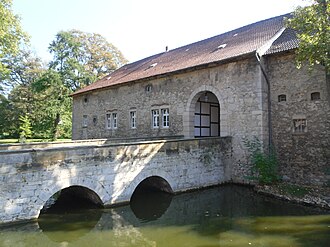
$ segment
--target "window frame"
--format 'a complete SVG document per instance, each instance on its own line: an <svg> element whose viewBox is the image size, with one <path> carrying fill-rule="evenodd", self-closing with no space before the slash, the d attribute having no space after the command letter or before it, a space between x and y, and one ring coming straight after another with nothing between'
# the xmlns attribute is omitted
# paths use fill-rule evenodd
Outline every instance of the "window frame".
<svg viewBox="0 0 330 247"><path fill-rule="evenodd" d="M294 118L293 121L293 133L296 134L302 134L307 132L307 119L305 118ZM300 122L302 123L299 123Z"/></svg>
<svg viewBox="0 0 330 247"><path fill-rule="evenodd" d="M281 94L279 95L278 96L278 102L286 102L287 101L287 97L286 94Z"/></svg>
<svg viewBox="0 0 330 247"><path fill-rule="evenodd" d="M137 123L136 118L137 120L137 114L136 110L131 110L129 113L129 118L130 122L129 122L131 130L132 129L136 129L137 127Z"/></svg>
<svg viewBox="0 0 330 247"><path fill-rule="evenodd" d="M152 128L155 129L159 129L160 126L159 125L160 116L159 112L160 113L159 109L153 109L151 110L152 122Z"/></svg>
<svg viewBox="0 0 330 247"><path fill-rule="evenodd" d="M117 129L118 127L118 113L116 112L112 112L112 129Z"/></svg>
<svg viewBox="0 0 330 247"><path fill-rule="evenodd" d="M162 128L169 128L170 126L170 121L169 117L170 113L169 112L169 108L162 108L161 110L162 124Z"/></svg>
<svg viewBox="0 0 330 247"><path fill-rule="evenodd" d="M88 127L88 115L83 115L82 122L82 127L84 128Z"/></svg>
<svg viewBox="0 0 330 247"><path fill-rule="evenodd" d="M106 113L106 129L112 129L112 114L110 113Z"/></svg>

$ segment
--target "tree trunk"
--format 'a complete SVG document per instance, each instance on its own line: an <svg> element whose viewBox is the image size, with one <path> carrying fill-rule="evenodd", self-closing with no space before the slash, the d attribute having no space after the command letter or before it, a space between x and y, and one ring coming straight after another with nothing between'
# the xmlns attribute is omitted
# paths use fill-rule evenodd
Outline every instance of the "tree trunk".
<svg viewBox="0 0 330 247"><path fill-rule="evenodd" d="M60 120L60 113L56 113L56 117L54 121L54 125L53 132L52 140L55 140L53 141L57 140L59 132L58 134L58 127Z"/></svg>

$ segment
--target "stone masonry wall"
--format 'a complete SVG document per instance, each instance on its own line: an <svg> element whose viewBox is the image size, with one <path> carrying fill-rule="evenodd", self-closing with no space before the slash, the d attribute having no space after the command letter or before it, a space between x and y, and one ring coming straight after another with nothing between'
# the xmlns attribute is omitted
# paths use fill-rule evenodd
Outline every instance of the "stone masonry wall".
<svg viewBox="0 0 330 247"><path fill-rule="evenodd" d="M45 149L5 150L0 151L0 223L10 222L37 218L41 209L52 195L61 190L73 186L81 186L95 192L103 204L107 205L125 202L129 201L136 187L145 179L152 176L158 176L166 180L174 192L177 192L219 184L230 180L229 166L232 155L231 138L209 138L186 140L142 142L141 143L94 145L50 148Z"/></svg>
<svg viewBox="0 0 330 247"><path fill-rule="evenodd" d="M273 130L274 142L280 164L280 171L284 180L291 182L305 184L323 185L330 184L330 104L329 95L327 89L325 72L323 66L318 66L312 71L308 71L307 66L297 69L294 63L294 58L293 54L286 54L281 56L272 56L268 58L268 72L271 84ZM294 121L306 119L306 126L305 131L299 132L294 130ZM320 99L312 100L310 95L315 92L320 92ZM278 95L286 95L286 101L279 102Z"/></svg>
<svg viewBox="0 0 330 247"><path fill-rule="evenodd" d="M259 66L254 56L250 58L225 64L210 68L197 70L176 75L135 83L134 82L97 91L88 94L74 96L73 119L73 139L104 138L125 138L175 136L193 137L194 117L195 105L199 96L207 91L216 95L220 105L220 130L221 136L232 136L233 154L234 159L232 167L234 181L243 181L248 172L249 168L246 164L244 146L241 141L245 137L249 138L256 136L263 141L267 142L268 127L267 122L267 112L265 84L262 78ZM169 108L170 116L170 125L168 129L161 128L153 129L151 125L151 109ZM107 112L118 112L118 129L110 130L106 128L105 117ZM129 123L129 110L137 110L137 129L130 129ZM87 127L82 127L83 115L87 116ZM151 91L145 90L148 85L152 87Z"/></svg>

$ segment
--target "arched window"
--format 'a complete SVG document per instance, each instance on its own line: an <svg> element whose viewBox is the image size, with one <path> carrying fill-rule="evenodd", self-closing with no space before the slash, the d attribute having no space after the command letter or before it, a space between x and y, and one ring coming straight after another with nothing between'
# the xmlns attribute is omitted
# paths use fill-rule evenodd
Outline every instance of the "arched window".
<svg viewBox="0 0 330 247"><path fill-rule="evenodd" d="M195 116L194 127L195 137L203 137L216 136L220 136L220 109L219 102L217 98L213 93L205 91L201 95L196 103L195 108Z"/></svg>

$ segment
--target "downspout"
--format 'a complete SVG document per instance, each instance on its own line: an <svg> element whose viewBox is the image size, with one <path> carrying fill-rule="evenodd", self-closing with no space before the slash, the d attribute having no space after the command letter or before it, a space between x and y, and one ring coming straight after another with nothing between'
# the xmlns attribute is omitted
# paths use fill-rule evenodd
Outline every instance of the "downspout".
<svg viewBox="0 0 330 247"><path fill-rule="evenodd" d="M266 72L261 62L261 56L256 51L256 57L261 70L267 84L267 93L268 97L267 98L268 118L268 129L269 127L268 136L268 151L270 152L272 145L273 142L272 137L273 136L272 133L273 133L272 129L272 125L271 102L271 95L270 84L267 73Z"/></svg>
<svg viewBox="0 0 330 247"><path fill-rule="evenodd" d="M269 127L268 136L268 151L270 152L272 147L273 141L273 135L272 120L272 116L271 109L272 111L271 102L271 94L270 81L266 71L262 63L261 59L262 57L267 51L271 46L276 39L281 36L281 35L284 31L287 28L283 27L270 39L264 45L257 49L255 55L261 70L263 76L267 84L267 90L268 98L267 96L268 120L268 129Z"/></svg>

